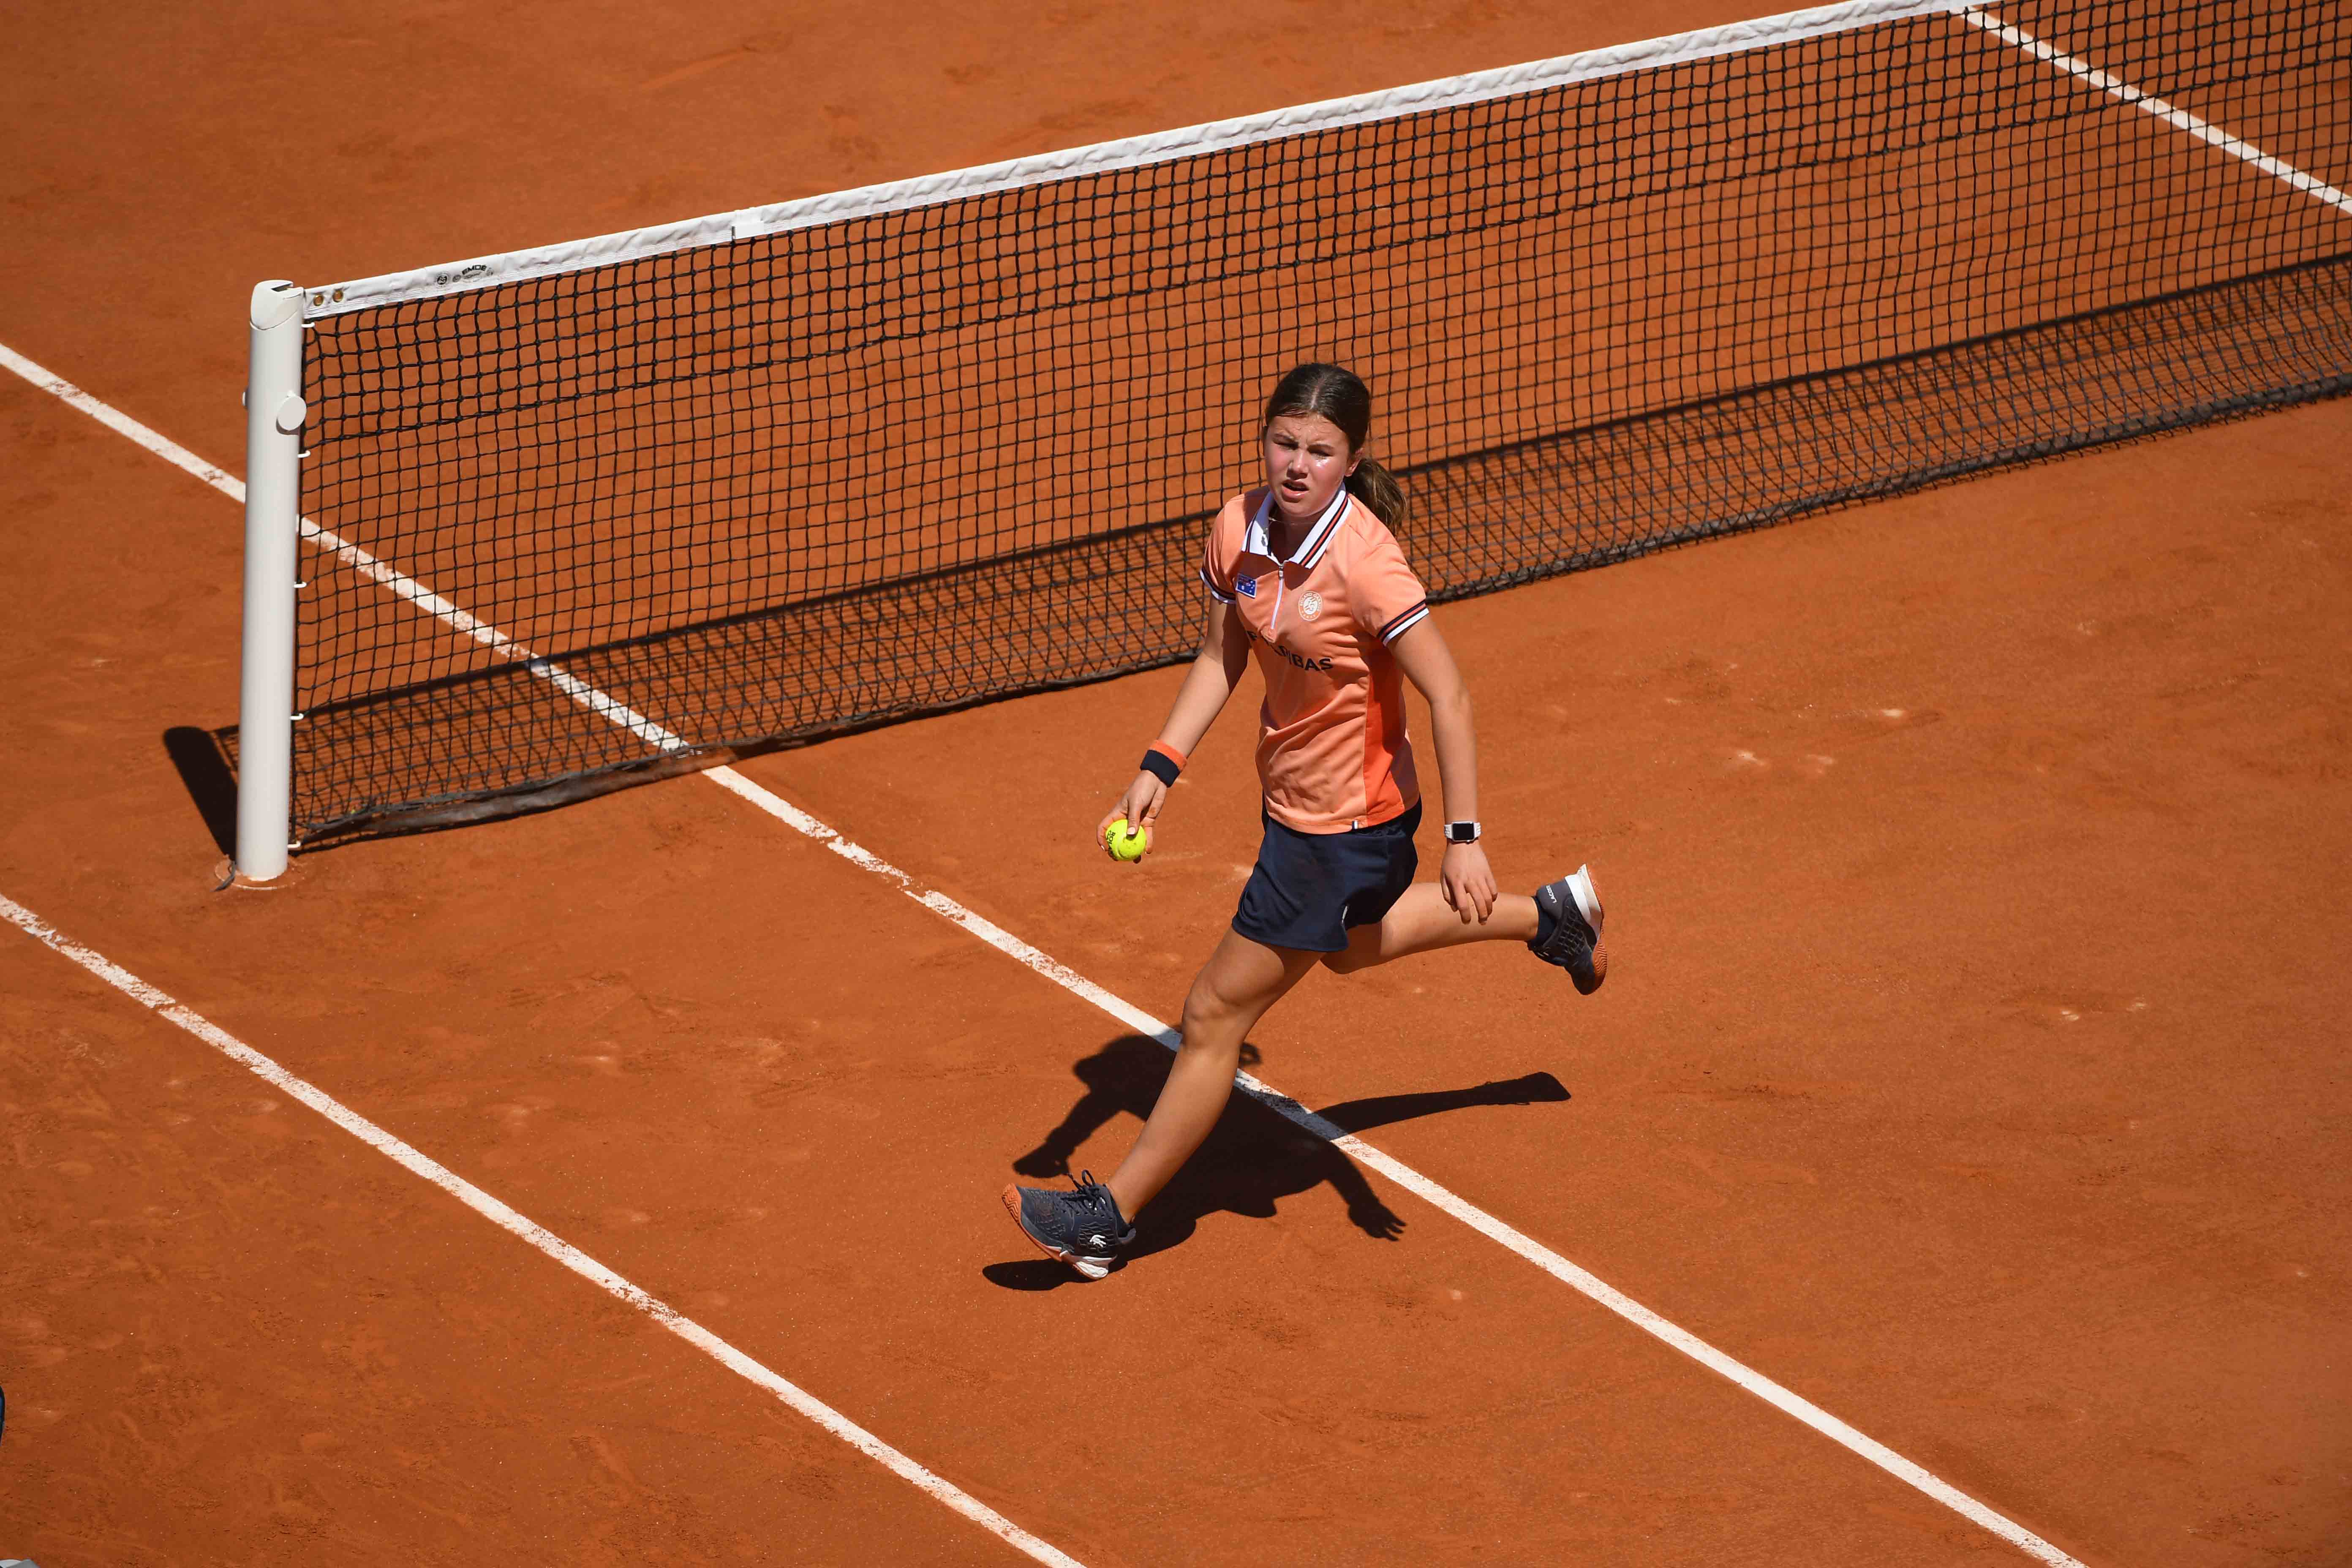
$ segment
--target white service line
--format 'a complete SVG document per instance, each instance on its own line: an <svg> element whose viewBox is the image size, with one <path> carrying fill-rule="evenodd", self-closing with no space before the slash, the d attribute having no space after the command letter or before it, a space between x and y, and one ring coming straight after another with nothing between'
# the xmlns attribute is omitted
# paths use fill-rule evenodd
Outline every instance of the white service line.
<svg viewBox="0 0 2352 1568"><path fill-rule="evenodd" d="M2061 50L1971 5L1960 12L1968 22L2038 59L2212 145L2351 216L2352 196L2196 116L2147 92L2133 84Z"/></svg>
<svg viewBox="0 0 2352 1568"><path fill-rule="evenodd" d="M1289 1121L1336 1146L1618 1315L2052 1568L2084 1568L2078 1561L1918 1466L1664 1318L1416 1171L1333 1125L1246 1072L1234 1075L1237 1087ZM701 775L887 882L915 901L1128 1026L1173 1050L1181 1040L1177 1031L942 893L920 888L910 876L740 773L723 764L702 771ZM1 362L176 464L219 488L238 484L167 440L37 367L0 347ZM547 665L553 679L584 706L625 726L635 720L676 745L677 740L616 700ZM384 566L380 569L417 590L403 596L423 607L448 603Z"/></svg>
<svg viewBox="0 0 2352 1568"><path fill-rule="evenodd" d="M60 932L20 904L0 894L0 918L232 1059L392 1160L653 1321L941 1503L1044 1564L1082 1568L1076 1559L1025 1531L692 1320L215 1025L166 994Z"/></svg>

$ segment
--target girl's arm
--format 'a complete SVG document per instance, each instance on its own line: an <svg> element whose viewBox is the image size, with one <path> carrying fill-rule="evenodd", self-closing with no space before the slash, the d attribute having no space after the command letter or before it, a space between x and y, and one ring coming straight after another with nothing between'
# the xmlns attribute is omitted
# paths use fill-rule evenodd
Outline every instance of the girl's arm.
<svg viewBox="0 0 2352 1568"><path fill-rule="evenodd" d="M1211 600L1200 648L1157 739L1181 755L1188 755L1205 735L1242 677L1249 659L1246 633L1227 605ZM1124 817L1132 830L1150 828L1164 803L1168 786L1150 772L1139 771L1131 785L1097 826L1097 839L1102 839L1113 820Z"/></svg>
<svg viewBox="0 0 2352 1568"><path fill-rule="evenodd" d="M1475 742L1470 698L1449 648L1432 620L1424 619L1396 638L1390 648L1399 666L1430 703L1444 821L1477 820ZM1488 921L1497 897L1497 889L1482 845L1446 845L1439 878L1444 897L1465 923Z"/></svg>

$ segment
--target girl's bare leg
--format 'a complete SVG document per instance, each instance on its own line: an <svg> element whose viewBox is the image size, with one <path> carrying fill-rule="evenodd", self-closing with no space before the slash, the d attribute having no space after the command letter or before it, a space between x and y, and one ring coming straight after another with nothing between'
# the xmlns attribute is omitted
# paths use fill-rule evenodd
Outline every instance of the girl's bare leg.
<svg viewBox="0 0 2352 1568"><path fill-rule="evenodd" d="M1519 894L1500 894L1484 923L1473 917L1467 921L1446 903L1437 882L1414 883L1378 924L1352 928L1349 947L1342 952L1322 955L1322 961L1336 973L1352 973L1411 954L1477 942L1508 940L1525 944L1538 936L1537 907L1532 897Z"/></svg>
<svg viewBox="0 0 2352 1568"><path fill-rule="evenodd" d="M1538 931L1534 899L1518 893L1499 896L1486 921L1466 921L1446 903L1437 883L1413 884L1379 924L1353 928L1349 949L1328 954L1269 947L1228 931L1196 979L1185 1005L1178 1058L1140 1136L1108 1184L1125 1216L1131 1218L1160 1192L1209 1135L1229 1098L1243 1041L1263 1015L1318 961L1340 973L1366 968L1410 954L1482 941L1533 942Z"/></svg>
<svg viewBox="0 0 2352 1568"><path fill-rule="evenodd" d="M1265 1013L1326 954L1265 946L1228 930L1195 980L1183 1009L1181 1043L1175 1062L1139 1138L1108 1184L1122 1215L1130 1219L1161 1190L1212 1131L1229 1098L1244 1037Z"/></svg>

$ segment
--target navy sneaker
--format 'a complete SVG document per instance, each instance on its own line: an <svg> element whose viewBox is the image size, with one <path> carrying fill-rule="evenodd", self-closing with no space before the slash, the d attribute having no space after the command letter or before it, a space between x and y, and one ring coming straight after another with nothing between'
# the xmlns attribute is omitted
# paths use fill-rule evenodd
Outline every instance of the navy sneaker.
<svg viewBox="0 0 2352 1568"><path fill-rule="evenodd" d="M1135 1240L1135 1228L1124 1220L1108 1188L1093 1181L1090 1171L1076 1178L1074 1192L1007 1185L1002 1198L1015 1223L1039 1248L1090 1280L1103 1278L1118 1261L1120 1252Z"/></svg>
<svg viewBox="0 0 2352 1568"><path fill-rule="evenodd" d="M1607 972L1607 957L1600 936L1604 920L1602 908L1586 866L1574 873L1544 887L1534 895L1538 912L1538 934L1529 949L1546 962L1568 969L1580 994L1590 994L1601 985Z"/></svg>

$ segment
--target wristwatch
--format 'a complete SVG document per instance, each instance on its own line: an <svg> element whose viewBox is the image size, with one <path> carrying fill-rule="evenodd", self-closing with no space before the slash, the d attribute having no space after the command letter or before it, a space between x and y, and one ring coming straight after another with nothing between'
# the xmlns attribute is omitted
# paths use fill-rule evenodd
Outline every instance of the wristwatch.
<svg viewBox="0 0 2352 1568"><path fill-rule="evenodd" d="M1444 839L1449 844L1472 844L1477 842L1481 835L1481 824L1475 820L1446 822L1444 826Z"/></svg>

